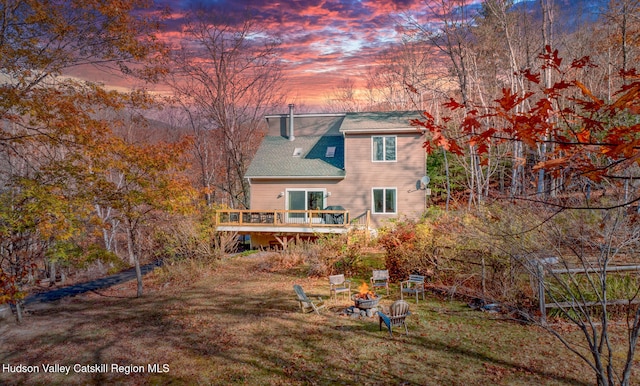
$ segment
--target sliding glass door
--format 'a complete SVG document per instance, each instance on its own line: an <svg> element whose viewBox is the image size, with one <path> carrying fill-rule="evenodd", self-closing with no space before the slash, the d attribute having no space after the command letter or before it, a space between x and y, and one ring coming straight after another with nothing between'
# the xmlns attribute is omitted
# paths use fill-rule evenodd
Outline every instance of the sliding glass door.
<svg viewBox="0 0 640 386"><path fill-rule="evenodd" d="M324 199L325 195L325 189L287 189L287 210L320 210L324 209L325 205ZM289 213L288 219L292 222L308 222L309 220L306 213Z"/></svg>

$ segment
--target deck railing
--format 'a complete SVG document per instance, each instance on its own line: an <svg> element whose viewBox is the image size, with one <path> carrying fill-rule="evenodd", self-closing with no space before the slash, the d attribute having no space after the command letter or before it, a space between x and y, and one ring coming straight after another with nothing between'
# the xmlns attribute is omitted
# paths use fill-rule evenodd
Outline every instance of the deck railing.
<svg viewBox="0 0 640 386"><path fill-rule="evenodd" d="M226 209L215 211L215 224L221 226L248 226L309 227L334 227L369 226L369 216L368 212L351 220L348 210L243 210Z"/></svg>

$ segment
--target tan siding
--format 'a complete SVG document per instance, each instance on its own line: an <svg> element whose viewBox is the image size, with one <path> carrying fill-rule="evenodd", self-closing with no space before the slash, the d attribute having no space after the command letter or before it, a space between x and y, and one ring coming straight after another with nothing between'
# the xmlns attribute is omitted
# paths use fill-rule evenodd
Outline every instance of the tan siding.
<svg viewBox="0 0 640 386"><path fill-rule="evenodd" d="M397 188L397 214L371 214L375 227L384 225L385 220L404 216L416 218L422 214L425 208L425 190L416 190L416 183L425 173L425 153L422 147L423 137L417 134L394 134L397 138L397 162L372 162L371 147L371 134L348 134L345 138L345 165L346 177L342 180L300 180L296 181L270 180L252 180L251 185L251 209L285 209L285 197L278 197L280 192L286 192L286 188L324 188L331 195L325 199L325 206L340 205L349 210L352 219L372 209L372 191L373 187Z"/></svg>
<svg viewBox="0 0 640 386"><path fill-rule="evenodd" d="M343 183L345 189L342 194L353 197L352 206L363 211L372 209L372 189L376 187L397 188L397 214L372 214L372 220L378 226L383 225L384 220L400 216L417 217L421 215L425 207L425 198L424 191L415 191L416 183L425 173L425 154L422 147L423 139L420 134L396 134L397 150L397 162L372 162L372 154L371 135L348 135L345 139L345 155L346 177Z"/></svg>
<svg viewBox="0 0 640 386"><path fill-rule="evenodd" d="M330 192L331 196L325 198L325 206L332 205L341 205L333 201L335 187L339 184L339 180L292 180L288 181L278 180L261 180L251 180L251 196L250 205L251 209L263 209L267 210L276 209L284 210L286 202L285 196L279 197L281 192L286 194L286 189L326 189L328 193Z"/></svg>

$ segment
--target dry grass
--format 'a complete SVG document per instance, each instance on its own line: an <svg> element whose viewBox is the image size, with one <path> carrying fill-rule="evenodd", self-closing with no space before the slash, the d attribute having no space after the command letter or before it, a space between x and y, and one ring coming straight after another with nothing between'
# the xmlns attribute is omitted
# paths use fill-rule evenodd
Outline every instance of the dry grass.
<svg viewBox="0 0 640 386"><path fill-rule="evenodd" d="M328 296L328 284L325 280L304 278L299 268L266 273L264 257L250 256L229 259L217 265L213 273L200 275L187 285L184 280L168 281L159 273L146 278L146 295L139 299L134 298L135 282L33 309L20 327L7 322L0 328L0 363L13 365L72 364L169 364L169 372L157 374L144 373L128 374L112 372L85 374L12 374L0 372L0 384L243 384L266 385L310 384L385 385L394 384L501 385L572 385L593 383L589 370L548 335L536 328L498 319L493 315L473 311L462 304L428 300L417 305L411 301L410 336L395 334L393 339L379 329L376 319L358 320L338 315L348 302L340 301L321 315L299 313L291 285L298 283L311 295ZM383 302L388 305L395 298L393 294Z"/></svg>

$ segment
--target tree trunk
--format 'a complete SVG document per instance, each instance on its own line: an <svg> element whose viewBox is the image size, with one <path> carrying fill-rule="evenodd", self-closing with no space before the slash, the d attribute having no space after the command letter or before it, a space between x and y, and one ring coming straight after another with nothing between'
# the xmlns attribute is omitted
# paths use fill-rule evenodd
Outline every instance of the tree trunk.
<svg viewBox="0 0 640 386"><path fill-rule="evenodd" d="M622 378L621 385L626 386L630 385L631 372L633 365L634 360L635 352L638 342L638 338L640 334L640 306L638 306L633 317L634 318L627 317L627 320L633 319L633 322L629 331L629 344L627 353L625 366L622 374Z"/></svg>
<svg viewBox="0 0 640 386"><path fill-rule="evenodd" d="M486 266L485 259L483 256L481 259L481 284L482 298L483 302L486 302Z"/></svg>
<svg viewBox="0 0 640 386"><path fill-rule="evenodd" d="M446 184L446 198L445 211L448 211L451 197L451 191L450 174L447 155L446 149L442 148L444 159L445 172Z"/></svg>
<svg viewBox="0 0 640 386"><path fill-rule="evenodd" d="M129 258L129 263L131 264L135 264L136 257L135 254L135 243L133 239L134 237L134 230L131 229L131 224L128 224L127 229L127 246Z"/></svg>
<svg viewBox="0 0 640 386"><path fill-rule="evenodd" d="M130 221L128 221L127 228L127 239L128 251L130 262L134 264L136 273L137 285L137 297L141 297L143 293L142 275L140 266L139 257L136 252L136 248L135 229L131 229L134 228Z"/></svg>
<svg viewBox="0 0 640 386"><path fill-rule="evenodd" d="M49 261L49 286L51 286L55 285L56 279L56 263L53 261Z"/></svg>
<svg viewBox="0 0 640 386"><path fill-rule="evenodd" d="M23 320L22 309L22 305L20 300L18 300L17 302L16 300L15 306L16 320L18 324L21 324Z"/></svg>
<svg viewBox="0 0 640 386"><path fill-rule="evenodd" d="M139 260L136 255L135 262L135 267L137 283L137 297L141 297L143 294L143 289L142 276L140 264Z"/></svg>
<svg viewBox="0 0 640 386"><path fill-rule="evenodd" d="M553 29L554 15L554 7L553 0L540 0L542 12L543 12L542 34L543 40L543 50L547 47L553 47L554 43ZM544 168L539 168L537 180L537 189L536 194L541 198L545 193L545 172ZM544 70L544 82L546 88L551 88L552 84L552 72L550 68ZM542 141L539 150L539 157L540 161L545 161L548 149L545 141ZM547 132L545 136L545 140L550 140L553 133ZM550 193L554 191L549 188Z"/></svg>

